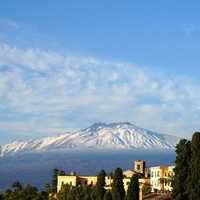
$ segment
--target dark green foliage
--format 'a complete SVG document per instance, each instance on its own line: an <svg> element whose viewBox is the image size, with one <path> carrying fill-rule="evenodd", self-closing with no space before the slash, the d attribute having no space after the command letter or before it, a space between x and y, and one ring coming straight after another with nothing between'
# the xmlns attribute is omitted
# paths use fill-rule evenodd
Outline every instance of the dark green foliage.
<svg viewBox="0 0 200 200"><path fill-rule="evenodd" d="M143 194L144 196L150 194L151 192L151 186L147 185L148 186L143 186L142 190L143 192Z"/></svg>
<svg viewBox="0 0 200 200"><path fill-rule="evenodd" d="M44 186L44 191L49 194L49 193L53 192L52 191L51 187L49 183L46 183Z"/></svg>
<svg viewBox="0 0 200 200"><path fill-rule="evenodd" d="M22 190L22 186L20 182L18 180L16 183L15 181L12 185L12 189L13 187L14 191L21 191Z"/></svg>
<svg viewBox="0 0 200 200"><path fill-rule="evenodd" d="M62 176L66 175L64 171L62 170L58 172L58 175Z"/></svg>
<svg viewBox="0 0 200 200"><path fill-rule="evenodd" d="M57 177L59 174L59 170L55 168L53 171L52 182L52 192L55 193L57 192Z"/></svg>
<svg viewBox="0 0 200 200"><path fill-rule="evenodd" d="M84 185L78 186L80 187L75 187L68 185L63 185L62 189L61 190L58 194L58 200L93 200L92 195L92 189L88 186Z"/></svg>
<svg viewBox="0 0 200 200"><path fill-rule="evenodd" d="M105 180L106 174L104 170L103 170L98 174L97 178L96 191L97 199L99 200L103 200L104 195L106 190L105 190L104 186L105 188Z"/></svg>
<svg viewBox="0 0 200 200"><path fill-rule="evenodd" d="M103 200L112 200L112 194L110 190L106 191L106 192L104 196Z"/></svg>
<svg viewBox="0 0 200 200"><path fill-rule="evenodd" d="M195 200L200 199L200 132L195 132L197 133L194 133L192 138L192 142L190 142L186 140L181 140L177 146L176 149L177 156L176 159L176 164L175 171L174 169L175 174L173 178L172 185L173 186L172 199L177 200Z"/></svg>
<svg viewBox="0 0 200 200"><path fill-rule="evenodd" d="M67 185L63 185L61 189L58 194L58 200L66 200L70 199L68 198L69 196L70 194L71 196L70 192L72 188L71 186ZM71 199L72 199L74 198L69 198Z"/></svg>
<svg viewBox="0 0 200 200"><path fill-rule="evenodd" d="M192 156L191 159L191 167L190 169L191 173L189 187L189 191L188 189L189 195L189 199L191 200L195 200L200 199L200 132L197 132L193 134L191 145Z"/></svg>
<svg viewBox="0 0 200 200"><path fill-rule="evenodd" d="M2 199L5 200L48 200L48 194L45 192L38 192L37 188L29 184L24 187L18 182L14 182L12 186L12 190L8 190L2 195Z"/></svg>
<svg viewBox="0 0 200 200"><path fill-rule="evenodd" d="M123 172L121 168L116 168L113 178L112 191L112 196L113 200L124 200L125 196L125 192L123 182Z"/></svg>
<svg viewBox="0 0 200 200"><path fill-rule="evenodd" d="M126 200L139 200L139 178L138 174L134 174L136 175L133 175L129 184L129 185L127 193Z"/></svg>
<svg viewBox="0 0 200 200"><path fill-rule="evenodd" d="M57 191L57 178L58 176L62 176L66 175L64 171L61 170L61 171L56 168L53 170L52 180L52 184L51 191L54 193L58 192Z"/></svg>
<svg viewBox="0 0 200 200"><path fill-rule="evenodd" d="M187 190L188 183L189 177L190 164L191 156L191 142L187 140L183 139L177 144L176 149L176 166L174 170L175 174L172 181L173 190L172 197L175 200L188 200L189 198Z"/></svg>

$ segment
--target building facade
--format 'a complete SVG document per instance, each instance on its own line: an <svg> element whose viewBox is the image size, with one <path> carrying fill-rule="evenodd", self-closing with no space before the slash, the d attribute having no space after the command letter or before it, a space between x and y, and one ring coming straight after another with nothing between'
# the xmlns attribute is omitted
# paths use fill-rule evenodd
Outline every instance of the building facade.
<svg viewBox="0 0 200 200"><path fill-rule="evenodd" d="M151 167L150 170L150 182L152 189L152 191L161 191L163 192L172 191L172 188L171 184L172 178L174 174L174 167L176 166L157 166L155 167Z"/></svg>
<svg viewBox="0 0 200 200"><path fill-rule="evenodd" d="M97 182L97 176L84 176L70 175L67 175L63 176L58 176L57 181L57 192L59 192L61 190L62 186L66 184L68 185L75 186L82 185L95 186ZM107 189L111 189L111 187L113 180L110 176L106 176L105 181L105 188ZM123 179L124 187L125 191L127 191L129 183L130 183L130 178L124 177Z"/></svg>
<svg viewBox="0 0 200 200"><path fill-rule="evenodd" d="M138 173L143 175L143 178L139 179L140 188L142 188L146 186L150 186L152 190L152 192L160 191L161 192L168 192L172 191L172 186L171 184L172 178L174 174L174 167L176 166L158 166L147 168L146 169L145 162L146 161L140 160L136 160L134 163L134 169L132 170L127 170L123 172L124 177L123 179L124 187L125 191L127 191L131 178L133 175ZM62 186L66 184L72 186L87 185L92 187L96 185L97 181L97 176L80 176L75 173L71 173L70 175L58 176L57 181L57 192L61 191ZM111 187L113 180L111 176L106 176L105 180L106 186L105 184L105 189L111 189Z"/></svg>

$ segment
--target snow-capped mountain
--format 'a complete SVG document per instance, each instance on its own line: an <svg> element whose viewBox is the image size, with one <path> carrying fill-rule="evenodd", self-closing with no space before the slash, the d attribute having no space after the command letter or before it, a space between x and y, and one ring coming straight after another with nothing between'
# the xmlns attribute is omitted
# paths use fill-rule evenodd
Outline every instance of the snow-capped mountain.
<svg viewBox="0 0 200 200"><path fill-rule="evenodd" d="M72 132L68 132L64 134L53 137L47 137L40 139L24 141L16 141L12 143L0 146L0 150L1 156L5 156L9 154L25 153L32 152L45 152L62 150L66 151L70 149L105 149L167 149L169 150L174 148L180 138L173 136L161 134L138 127L130 123L113 123L109 124L101 123L96 123L88 128L80 131Z"/></svg>

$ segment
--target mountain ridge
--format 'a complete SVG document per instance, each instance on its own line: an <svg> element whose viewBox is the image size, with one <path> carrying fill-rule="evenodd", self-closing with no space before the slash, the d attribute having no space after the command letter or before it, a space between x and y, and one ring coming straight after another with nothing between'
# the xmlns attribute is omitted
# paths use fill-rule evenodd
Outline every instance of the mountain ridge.
<svg viewBox="0 0 200 200"><path fill-rule="evenodd" d="M96 150L115 149L163 149L170 150L174 149L180 138L166 134L162 134L142 128L128 122L111 123L107 124L107 123L98 122L87 128L83 129L79 131L72 132L68 132L54 136L50 137L46 137L39 139L33 139L25 141L15 141L11 143L0 146L0 153L1 157L8 155L14 155L20 153L39 152L58 151L62 150L66 151L70 149L92 149Z"/></svg>

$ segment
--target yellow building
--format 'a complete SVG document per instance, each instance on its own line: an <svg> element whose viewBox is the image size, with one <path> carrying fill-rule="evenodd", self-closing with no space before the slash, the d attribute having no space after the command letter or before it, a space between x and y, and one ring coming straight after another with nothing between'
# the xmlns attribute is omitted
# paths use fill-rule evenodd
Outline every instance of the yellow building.
<svg viewBox="0 0 200 200"><path fill-rule="evenodd" d="M124 187L125 191L127 191L131 178L133 175L138 173L143 174L143 178L139 179L140 189L140 199L142 199L142 188L146 186L151 186L153 192L154 191L161 191L163 192L172 191L171 181L172 177L174 174L174 167L176 166L160 166L152 167L148 169L145 165L145 161L139 160L138 160L134 162L134 169L132 170L127 170L123 172L124 177L123 179ZM97 176L79 176L74 173L71 173L73 174L62 176L58 176L57 191L59 192L61 189L62 185L67 184L72 186L85 185L91 186L91 187L96 185L97 181ZM111 189L111 187L113 180L111 176L106 176L105 179L105 189ZM150 179L149 176L149 172L150 174Z"/></svg>
<svg viewBox="0 0 200 200"><path fill-rule="evenodd" d="M59 192L61 190L62 186L63 185L67 184L72 186L85 185L93 186L96 185L97 181L97 176L85 176L69 175L65 175L63 176L58 176L57 183L57 191Z"/></svg>
<svg viewBox="0 0 200 200"><path fill-rule="evenodd" d="M97 176L85 176L69 175L65 175L63 176L58 176L57 185L57 191L58 193L61 189L63 184L64 185L67 184L72 186L85 185L91 186L95 186L97 182ZM110 176L106 176L105 179L105 188L107 189L111 189L111 187L113 180ZM123 180L124 188L126 192L128 189L129 184L131 179L130 177L124 177ZM139 183L143 185L144 184L149 184L149 179L143 178L145 179L139 179Z"/></svg>
<svg viewBox="0 0 200 200"><path fill-rule="evenodd" d="M164 191L162 192L172 191L171 181L172 177L174 174L174 167L176 166L158 166L154 167L151 167L150 170L150 182L152 189L152 191Z"/></svg>
<svg viewBox="0 0 200 200"><path fill-rule="evenodd" d="M97 182L97 176L84 176L70 175L66 175L64 176L58 176L57 185L57 191L59 192L61 190L62 186L63 185L67 184L72 186L85 185L91 186L95 186ZM113 180L110 176L106 176L105 180L106 184L106 189L111 189L111 185L113 181ZM123 177L124 188L126 192L127 191L130 180L130 178Z"/></svg>
<svg viewBox="0 0 200 200"><path fill-rule="evenodd" d="M129 178L131 178L134 174L135 176L136 172L132 170L125 170L127 171L123 171L123 176Z"/></svg>

